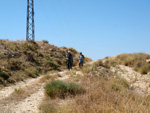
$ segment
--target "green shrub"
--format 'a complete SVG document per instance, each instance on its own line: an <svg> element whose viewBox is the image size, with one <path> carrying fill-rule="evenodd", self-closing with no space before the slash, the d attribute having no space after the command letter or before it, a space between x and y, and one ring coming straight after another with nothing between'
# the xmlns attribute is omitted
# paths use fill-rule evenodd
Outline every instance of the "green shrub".
<svg viewBox="0 0 150 113"><path fill-rule="evenodd" d="M27 42L24 44L24 48L27 50L36 51L38 48L39 47L37 43L33 41L29 41L31 42Z"/></svg>
<svg viewBox="0 0 150 113"><path fill-rule="evenodd" d="M57 70L58 69L57 65L53 62L54 61L48 60L47 65L51 67L53 70Z"/></svg>
<svg viewBox="0 0 150 113"><path fill-rule="evenodd" d="M15 91L15 93L19 94L23 93L23 90L20 88L17 89L16 87L14 91Z"/></svg>
<svg viewBox="0 0 150 113"><path fill-rule="evenodd" d="M73 95L80 94L84 93L85 91L85 89L79 85L78 85L74 83L69 83L67 88L67 92L68 92Z"/></svg>
<svg viewBox="0 0 150 113"><path fill-rule="evenodd" d="M66 98L64 97L68 95L66 94L70 95L68 94L72 95L81 94L85 92L85 90L82 86L72 83L66 83L62 81L57 80L55 81L50 82L52 83L47 84L45 88L46 90L46 92L50 97L55 98L55 97Z"/></svg>
<svg viewBox="0 0 150 113"><path fill-rule="evenodd" d="M142 74L147 74L149 72L149 68L150 68L148 65L142 65L144 66L140 67L138 71Z"/></svg>
<svg viewBox="0 0 150 113"><path fill-rule="evenodd" d="M43 42L48 44L49 42L47 40L43 40Z"/></svg>
<svg viewBox="0 0 150 113"><path fill-rule="evenodd" d="M4 78L6 80L10 77L9 74L8 74L5 72L0 71L0 77Z"/></svg>
<svg viewBox="0 0 150 113"><path fill-rule="evenodd" d="M39 73L36 69L32 68L28 68L27 70L26 68L26 72L29 77L35 78L40 75L39 74Z"/></svg>
<svg viewBox="0 0 150 113"><path fill-rule="evenodd" d="M21 69L21 64L22 62L18 60L20 59L11 58L13 59L10 59L8 68L13 71L16 71Z"/></svg>

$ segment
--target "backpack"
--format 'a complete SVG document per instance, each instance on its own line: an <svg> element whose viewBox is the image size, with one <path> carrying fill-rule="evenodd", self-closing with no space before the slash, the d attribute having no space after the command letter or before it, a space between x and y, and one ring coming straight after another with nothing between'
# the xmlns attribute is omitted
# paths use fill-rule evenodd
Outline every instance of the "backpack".
<svg viewBox="0 0 150 113"><path fill-rule="evenodd" d="M84 59L84 55L82 55L83 61Z"/></svg>
<svg viewBox="0 0 150 113"><path fill-rule="evenodd" d="M79 59L80 57L83 61L84 59L84 55L79 55Z"/></svg>

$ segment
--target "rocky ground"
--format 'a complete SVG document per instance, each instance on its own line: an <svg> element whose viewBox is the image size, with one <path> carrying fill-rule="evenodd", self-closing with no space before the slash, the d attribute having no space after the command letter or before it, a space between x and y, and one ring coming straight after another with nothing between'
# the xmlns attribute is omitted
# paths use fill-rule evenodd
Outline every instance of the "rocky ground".
<svg viewBox="0 0 150 113"><path fill-rule="evenodd" d="M133 88L133 89L135 92L143 95L144 94L150 94L150 73L143 75L138 72L135 71L131 68L127 66L121 65L117 65L119 66L113 67L112 66L111 70L120 76L124 78L130 83L130 87Z"/></svg>

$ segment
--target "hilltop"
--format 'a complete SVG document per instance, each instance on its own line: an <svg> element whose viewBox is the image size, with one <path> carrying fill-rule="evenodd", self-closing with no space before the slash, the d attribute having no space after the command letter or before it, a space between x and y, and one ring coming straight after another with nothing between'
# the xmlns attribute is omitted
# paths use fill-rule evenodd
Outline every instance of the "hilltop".
<svg viewBox="0 0 150 113"><path fill-rule="evenodd" d="M0 40L0 84L3 85L7 85L10 83L15 83L19 81L22 81L27 78L35 78L42 74L44 74L51 71L60 71L66 69L66 59L65 61L67 51L71 51L74 57L74 65L76 65L78 61L78 56L79 52L72 48L60 47L58 47L54 45L51 45L47 42L49 41L34 42L20 41L16 41ZM91 60L87 58L86 61Z"/></svg>
<svg viewBox="0 0 150 113"><path fill-rule="evenodd" d="M72 48L64 48L66 47L59 48L53 45L48 44L47 41L31 43L25 42L18 42L4 41L5 45L1 46L6 52L0 53L3 55L2 60L8 64L10 59L15 60L27 65L25 70L18 70L13 70L6 65L5 64L6 68L1 68L6 74L13 73L6 81L7 84L14 77L21 77L16 72L20 73L21 72L25 74L24 76L23 83L21 79L21 81L7 87L3 87L0 91L0 109L5 112L12 112L39 113L98 113L96 112L105 113L134 113L138 112L149 113L150 111L150 62L149 64L150 55L142 53L122 54L118 55L114 57L107 57L94 62L88 58L87 58L83 68L79 69L77 64L71 71L65 70L65 59L64 59L67 51L70 50L73 54L75 58L75 65L77 62L78 52ZM41 68L42 72L38 71L38 74L43 74L40 76L29 76L26 70L32 68L36 69ZM24 54L27 52L32 53L31 58L30 56L28 61L28 54ZM20 53L20 56L15 55L16 52ZM8 57L10 51L11 53L11 58ZM47 67L47 62L53 62L49 64ZM18 65L18 63L15 63L14 66ZM19 45L20 49L17 49ZM22 52L24 49L26 52ZM39 57L39 53L42 54ZM14 46L9 46L12 44ZM0 64L1 65L5 63Z"/></svg>

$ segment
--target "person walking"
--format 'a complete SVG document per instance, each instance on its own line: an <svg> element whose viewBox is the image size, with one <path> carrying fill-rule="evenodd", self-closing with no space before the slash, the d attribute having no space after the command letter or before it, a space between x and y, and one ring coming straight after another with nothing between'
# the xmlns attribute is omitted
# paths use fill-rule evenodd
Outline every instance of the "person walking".
<svg viewBox="0 0 150 113"><path fill-rule="evenodd" d="M73 69L72 68L73 62L73 57L70 51L69 50L66 56L67 64L68 71L69 70Z"/></svg>
<svg viewBox="0 0 150 113"><path fill-rule="evenodd" d="M83 56L82 52L80 52L79 59L79 67L82 68L83 67L84 59L84 54Z"/></svg>

